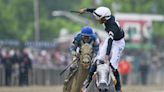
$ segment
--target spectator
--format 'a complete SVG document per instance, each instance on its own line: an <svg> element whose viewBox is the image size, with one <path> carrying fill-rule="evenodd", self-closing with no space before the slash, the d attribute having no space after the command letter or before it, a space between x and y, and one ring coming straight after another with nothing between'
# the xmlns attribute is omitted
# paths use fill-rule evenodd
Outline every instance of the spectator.
<svg viewBox="0 0 164 92"><path fill-rule="evenodd" d="M19 50L14 50L14 53L11 58L13 63L13 64L12 68L13 66L12 70L13 68L12 73L12 85L18 85L19 81L19 66L20 58L20 54Z"/></svg>
<svg viewBox="0 0 164 92"><path fill-rule="evenodd" d="M147 83L147 81L148 69L149 68L147 63L145 61L141 61L139 66L139 70L140 74L141 82L142 85L146 85Z"/></svg>
<svg viewBox="0 0 164 92"><path fill-rule="evenodd" d="M7 50L6 53L4 51L4 55L2 57L2 63L4 67L5 73L5 86L11 86L11 82L12 72L12 62L9 52L9 50Z"/></svg>
<svg viewBox="0 0 164 92"><path fill-rule="evenodd" d="M123 85L127 85L128 76L129 74L132 70L132 66L130 62L132 62L127 60L129 59L123 59L120 61L119 68L120 66L120 71L122 78Z"/></svg>
<svg viewBox="0 0 164 92"><path fill-rule="evenodd" d="M29 75L32 68L32 63L30 58L29 57L27 52L25 51L23 51L21 59L19 65L20 63L19 67L20 65L19 70L20 73L19 78L19 85L21 86L25 86L29 85Z"/></svg>

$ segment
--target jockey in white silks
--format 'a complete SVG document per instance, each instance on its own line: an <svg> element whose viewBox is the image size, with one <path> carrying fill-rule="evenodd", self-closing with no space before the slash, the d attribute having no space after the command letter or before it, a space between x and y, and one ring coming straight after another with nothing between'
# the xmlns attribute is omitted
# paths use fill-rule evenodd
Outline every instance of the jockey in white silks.
<svg viewBox="0 0 164 92"><path fill-rule="evenodd" d="M81 14L85 12L89 12L93 14L95 18L100 24L104 24L106 33L108 34L108 36L101 47L99 53L97 57L98 60L107 61L109 62L110 66L114 67L113 68L113 73L117 81L116 85L115 87L117 92L121 92L122 91L121 88L120 78L118 70L118 66L120 59L120 57L125 46L124 33L123 29L121 28L119 24L115 19L115 18L111 13L110 9L106 7L97 7L99 8L95 8L91 9L87 8L82 9L79 11ZM91 67L89 75L87 79L84 84L88 82L89 83L91 82L93 73L96 71L96 63L91 66ZM110 56L110 60L109 58Z"/></svg>

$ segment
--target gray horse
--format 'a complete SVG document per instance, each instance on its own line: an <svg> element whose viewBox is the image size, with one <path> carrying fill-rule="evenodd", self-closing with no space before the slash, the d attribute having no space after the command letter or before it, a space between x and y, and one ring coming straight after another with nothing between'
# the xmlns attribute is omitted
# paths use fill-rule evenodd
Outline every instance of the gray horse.
<svg viewBox="0 0 164 92"><path fill-rule="evenodd" d="M114 79L112 77L112 73L110 68L108 64L97 64L97 68L96 73L94 76L96 77L94 78L93 79L86 91L87 92L116 92L115 89L114 83Z"/></svg>

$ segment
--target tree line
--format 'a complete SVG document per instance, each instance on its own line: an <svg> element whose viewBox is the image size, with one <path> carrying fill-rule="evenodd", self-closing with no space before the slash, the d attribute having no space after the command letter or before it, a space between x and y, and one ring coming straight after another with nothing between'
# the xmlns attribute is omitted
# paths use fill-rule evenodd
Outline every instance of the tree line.
<svg viewBox="0 0 164 92"><path fill-rule="evenodd" d="M95 4L96 0L38 0L39 2L39 15L40 23L39 21L40 29L40 40L44 40L44 41L48 40L52 40L58 37L61 28L64 27L68 29L72 33L80 30L82 26L74 22L73 22L66 18L62 17L56 17L52 16L52 11L57 10L66 10L64 11L71 10L79 10L80 8L87 7L94 7L102 5L109 7L114 12L129 12L127 13L133 12L137 13L164 14L164 10L163 12L164 6L162 5L164 2L164 0L99 0L102 1L98 4ZM34 0L0 0L0 30L1 34L0 35L0 39L14 39L23 41L34 40L35 36L34 25ZM164 23L156 23L153 25L154 30L154 34L163 37L164 35Z"/></svg>

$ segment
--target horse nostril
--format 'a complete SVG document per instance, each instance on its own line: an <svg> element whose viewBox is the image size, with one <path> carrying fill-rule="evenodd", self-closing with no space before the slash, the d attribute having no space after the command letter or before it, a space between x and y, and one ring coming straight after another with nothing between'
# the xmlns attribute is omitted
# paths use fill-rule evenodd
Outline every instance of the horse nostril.
<svg viewBox="0 0 164 92"><path fill-rule="evenodd" d="M98 90L101 92L101 88Z"/></svg>
<svg viewBox="0 0 164 92"><path fill-rule="evenodd" d="M106 87L105 89L99 88L99 90L98 88L99 92L108 92L108 89Z"/></svg>
<svg viewBox="0 0 164 92"><path fill-rule="evenodd" d="M89 64L89 62L83 61L84 64Z"/></svg>

